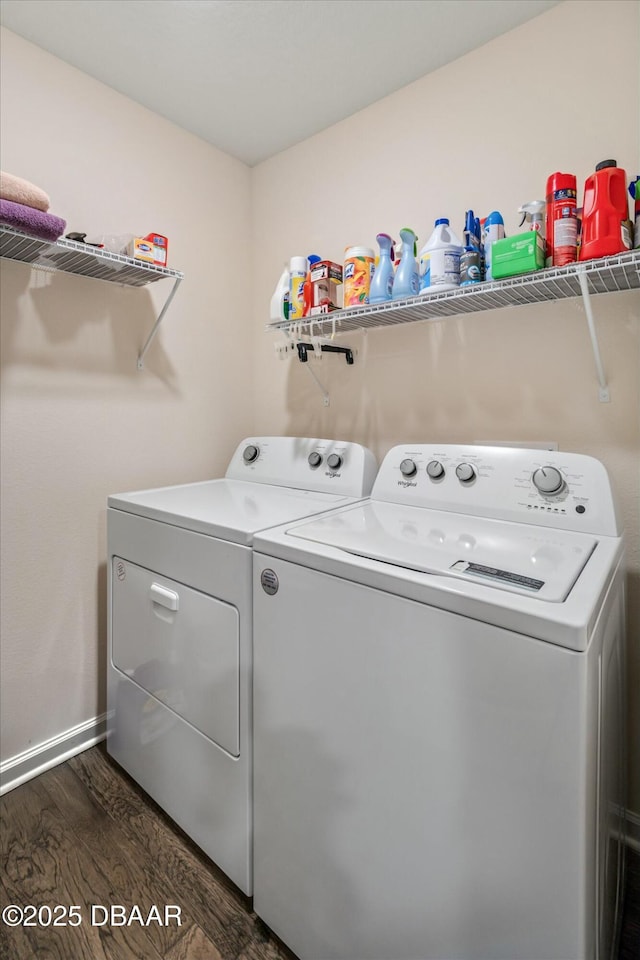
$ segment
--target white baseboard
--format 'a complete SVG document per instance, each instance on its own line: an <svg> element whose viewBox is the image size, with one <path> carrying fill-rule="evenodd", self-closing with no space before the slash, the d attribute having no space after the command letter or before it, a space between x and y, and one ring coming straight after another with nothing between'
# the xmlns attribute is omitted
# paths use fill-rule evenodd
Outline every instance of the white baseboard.
<svg viewBox="0 0 640 960"><path fill-rule="evenodd" d="M60 764L104 739L106 735L106 714L101 714L9 759L0 765L0 796L51 768Z"/></svg>
<svg viewBox="0 0 640 960"><path fill-rule="evenodd" d="M626 844L640 854L640 815L631 811L627 811L626 816Z"/></svg>

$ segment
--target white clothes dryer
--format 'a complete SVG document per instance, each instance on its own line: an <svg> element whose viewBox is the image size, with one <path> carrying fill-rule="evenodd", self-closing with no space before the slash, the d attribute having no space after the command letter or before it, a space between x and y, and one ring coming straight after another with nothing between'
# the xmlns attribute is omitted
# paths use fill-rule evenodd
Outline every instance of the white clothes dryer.
<svg viewBox="0 0 640 960"><path fill-rule="evenodd" d="M282 437L263 437L244 440L234 453L224 479L111 496L108 501L108 752L247 895L252 895L251 710L252 652L251 544L255 533L271 525L316 514L369 495L377 467L372 452L355 443Z"/></svg>
<svg viewBox="0 0 640 960"><path fill-rule="evenodd" d="M258 534L254 542L254 909L302 960L613 960L624 863L624 624L623 543L606 471L598 461L580 454L437 444L396 447L385 457L369 501Z"/></svg>

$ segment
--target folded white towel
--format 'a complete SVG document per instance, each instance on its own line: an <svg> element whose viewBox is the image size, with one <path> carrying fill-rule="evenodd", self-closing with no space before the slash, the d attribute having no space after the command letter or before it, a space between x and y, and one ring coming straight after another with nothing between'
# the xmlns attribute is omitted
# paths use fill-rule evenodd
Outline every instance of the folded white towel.
<svg viewBox="0 0 640 960"><path fill-rule="evenodd" d="M50 202L49 196L41 189L28 181L8 173L0 171L0 198L45 212L49 210Z"/></svg>

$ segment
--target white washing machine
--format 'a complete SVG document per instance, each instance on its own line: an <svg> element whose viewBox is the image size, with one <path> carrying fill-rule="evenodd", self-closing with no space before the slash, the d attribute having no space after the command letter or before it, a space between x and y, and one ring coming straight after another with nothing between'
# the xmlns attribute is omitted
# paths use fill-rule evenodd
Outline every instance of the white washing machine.
<svg viewBox="0 0 640 960"><path fill-rule="evenodd" d="M624 829L624 626L623 545L606 470L592 458L569 453L438 444L396 447L385 457L369 501L259 534L254 541L254 909L302 960L611 960L614 955L622 885Z"/></svg>
<svg viewBox="0 0 640 960"><path fill-rule="evenodd" d="M108 500L108 752L248 896L252 893L252 810L251 799L252 765L251 713L252 653L251 543L255 532L286 520L310 516L369 494L377 468L371 451L355 443L278 437L248 439L239 445L223 479L112 496Z"/></svg>

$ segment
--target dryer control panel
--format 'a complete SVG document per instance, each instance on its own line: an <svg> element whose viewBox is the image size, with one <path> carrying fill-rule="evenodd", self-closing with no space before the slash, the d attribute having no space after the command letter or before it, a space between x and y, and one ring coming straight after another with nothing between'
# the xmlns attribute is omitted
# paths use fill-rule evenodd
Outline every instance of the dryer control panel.
<svg viewBox="0 0 640 960"><path fill-rule="evenodd" d="M242 480L347 496L364 497L369 495L376 475L377 465L372 452L360 444L346 441L308 438L278 437L251 437L242 441L236 449L225 475L227 479Z"/></svg>
<svg viewBox="0 0 640 960"><path fill-rule="evenodd" d="M580 454L518 448L436 444L413 444L391 448L382 463L371 495L374 500L409 504L473 516L479 516L618 537L621 533L608 475L602 463L591 457Z"/></svg>

